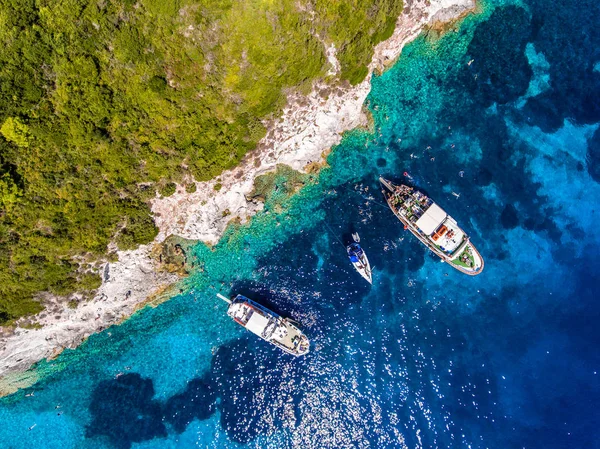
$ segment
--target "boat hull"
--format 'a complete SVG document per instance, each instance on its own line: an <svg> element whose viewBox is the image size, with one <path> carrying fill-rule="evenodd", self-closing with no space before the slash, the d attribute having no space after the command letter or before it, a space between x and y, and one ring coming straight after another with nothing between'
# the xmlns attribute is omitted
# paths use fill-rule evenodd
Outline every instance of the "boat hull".
<svg viewBox="0 0 600 449"><path fill-rule="evenodd" d="M366 264L365 268L362 264L357 263L353 263L354 267L359 274L368 282L372 285L372 279L370 265L367 258Z"/></svg>
<svg viewBox="0 0 600 449"><path fill-rule="evenodd" d="M372 285L372 272L370 264L366 254L364 254L362 259L357 262L351 262L358 273L368 282Z"/></svg>

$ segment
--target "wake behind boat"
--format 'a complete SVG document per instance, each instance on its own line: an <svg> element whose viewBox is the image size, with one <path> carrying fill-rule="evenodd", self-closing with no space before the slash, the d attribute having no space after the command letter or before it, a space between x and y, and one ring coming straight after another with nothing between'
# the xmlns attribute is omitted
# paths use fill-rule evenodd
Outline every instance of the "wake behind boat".
<svg viewBox="0 0 600 449"><path fill-rule="evenodd" d="M458 225L456 221L428 197L421 192L405 185L397 185L381 177L379 179L384 188L383 193L390 208L407 229L433 252L444 261L448 263L454 268L468 275L476 275L481 273L484 267L483 259L466 234Z"/></svg>
<svg viewBox="0 0 600 449"><path fill-rule="evenodd" d="M264 340L278 347L287 353L296 356L306 355L309 351L309 340L296 325L295 326L290 318L283 318L274 312L244 296L240 294L237 295L231 300L220 294L216 295L229 304L227 314L236 322L251 332L257 335Z"/></svg>
<svg viewBox="0 0 600 449"><path fill-rule="evenodd" d="M360 240L358 233L354 233L352 236L354 241L346 246L348 256L351 262L355 268L361 275L361 276L371 284L372 284L372 272L370 264L366 254L359 244Z"/></svg>

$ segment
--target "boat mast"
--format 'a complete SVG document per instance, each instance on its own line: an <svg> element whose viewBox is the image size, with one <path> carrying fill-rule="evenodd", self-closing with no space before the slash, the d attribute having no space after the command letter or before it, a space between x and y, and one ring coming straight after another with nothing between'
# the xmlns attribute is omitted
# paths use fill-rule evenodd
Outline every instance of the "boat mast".
<svg viewBox="0 0 600 449"><path fill-rule="evenodd" d="M219 293L217 293L217 297L218 297L229 304L233 303L232 302L231 300L224 296Z"/></svg>

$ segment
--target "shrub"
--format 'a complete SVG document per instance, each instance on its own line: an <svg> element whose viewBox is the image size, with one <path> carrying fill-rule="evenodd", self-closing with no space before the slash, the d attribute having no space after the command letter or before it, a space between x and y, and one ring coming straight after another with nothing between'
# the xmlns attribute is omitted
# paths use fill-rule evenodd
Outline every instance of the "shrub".
<svg viewBox="0 0 600 449"><path fill-rule="evenodd" d="M168 197L172 195L176 192L176 184L172 182L168 182L170 183L167 183L163 186L159 188L159 192L161 196L166 197Z"/></svg>
<svg viewBox="0 0 600 449"><path fill-rule="evenodd" d="M27 148L29 145L29 141L30 137L29 133L29 129L19 118L7 117L0 129L0 133L9 141L22 148Z"/></svg>
<svg viewBox="0 0 600 449"><path fill-rule="evenodd" d="M300 9L296 0L217 2L181 2L118 0L104 2L101 9L96 2L61 2L22 0L16 9L14 0L0 0L2 46L0 50L0 199L0 324L42 309L33 297L42 290L64 295L79 289L94 289L100 280L82 274L74 256L88 254L101 258L113 239L122 250L153 241L157 231L146 202L154 196L157 184L162 196L174 194L176 183L189 176L208 181L239 162L266 133L262 121L277 115L285 102L285 93L291 88L305 91L327 71L324 44L335 43L344 78L355 84L363 79L375 44L391 33L402 4L396 0L307 0L306 9Z"/></svg>

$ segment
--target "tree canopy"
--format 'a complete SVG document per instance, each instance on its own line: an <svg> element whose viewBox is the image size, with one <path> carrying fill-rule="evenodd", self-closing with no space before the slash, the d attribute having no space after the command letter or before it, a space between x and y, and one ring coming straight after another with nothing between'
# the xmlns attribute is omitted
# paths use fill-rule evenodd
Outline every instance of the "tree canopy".
<svg viewBox="0 0 600 449"><path fill-rule="evenodd" d="M109 0L94 2L79 0L0 0L0 164L0 324L42 309L34 295L42 291L60 294L96 289L101 281L93 264L104 257L108 243L114 240L122 250L153 241L157 232L147 202L156 194L172 194L174 183L190 177L206 181L238 163L245 153L254 148L265 132L261 121L278 114L284 103L286 88L304 89L327 72L325 46L335 43L344 79L356 84L364 78L374 45L391 34L403 4L398 0L220 0Z"/></svg>

